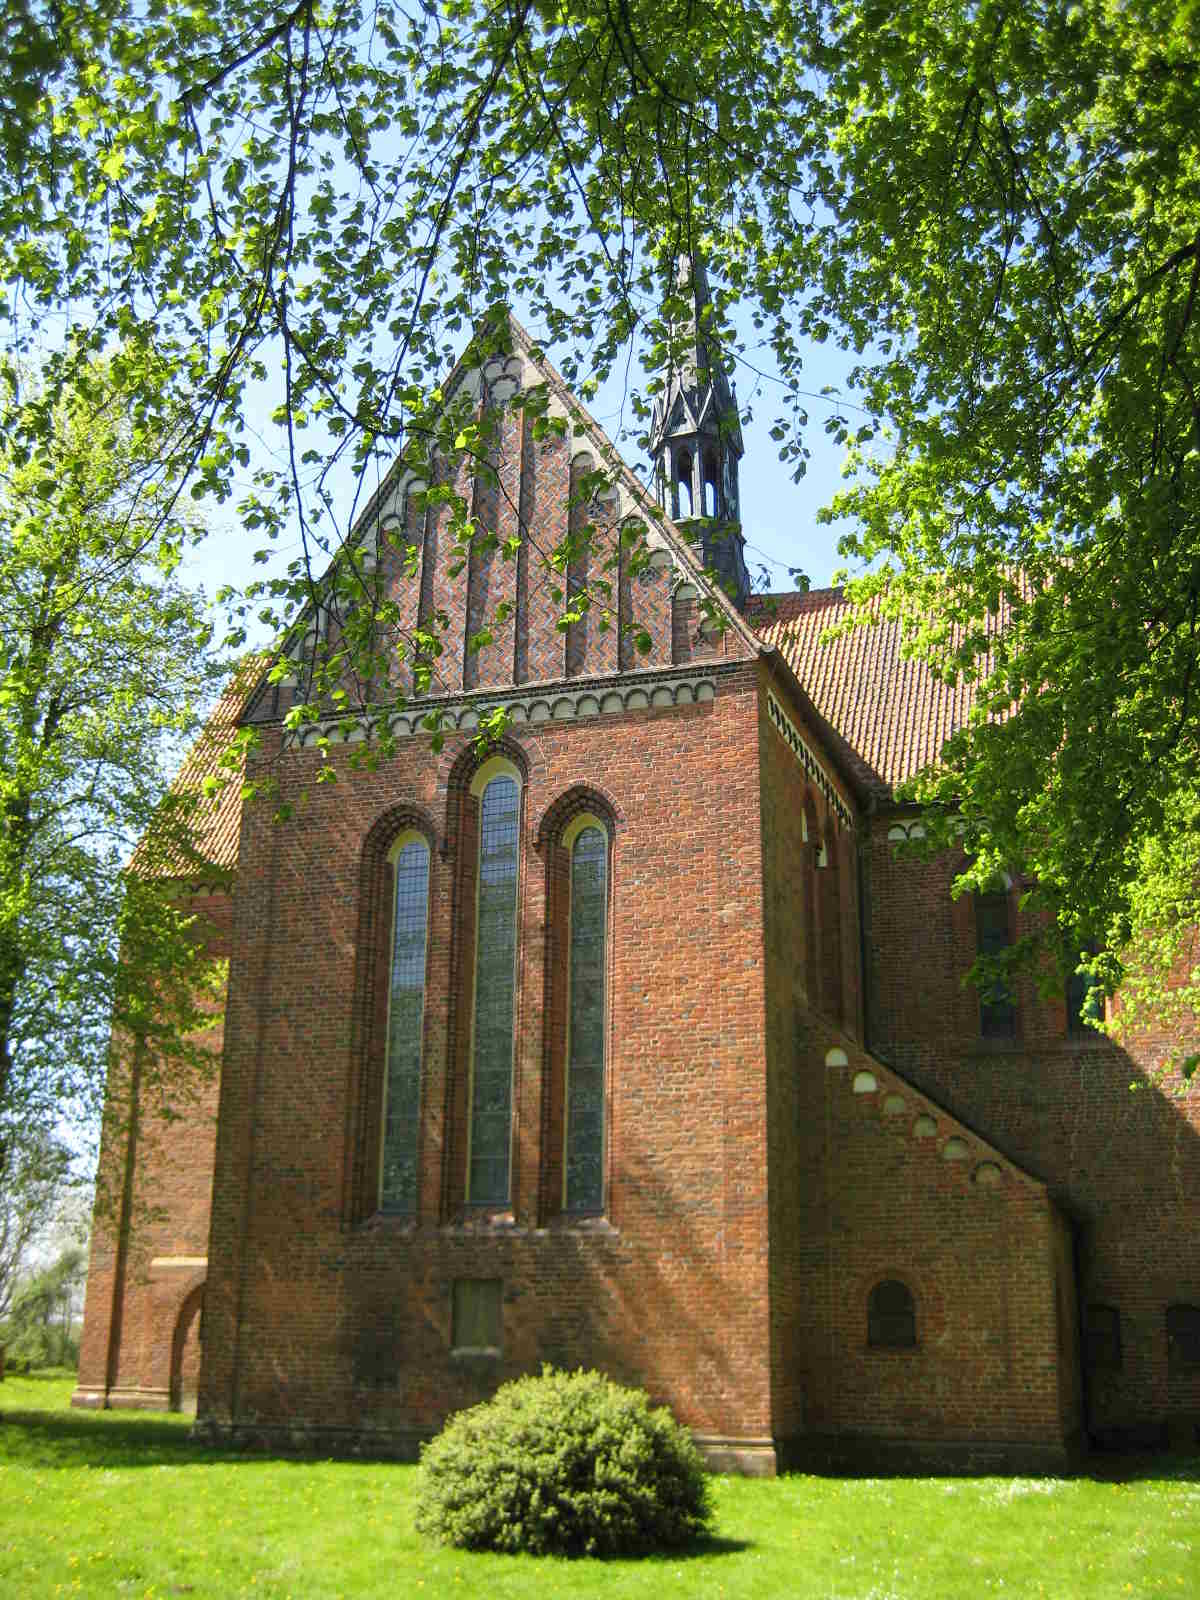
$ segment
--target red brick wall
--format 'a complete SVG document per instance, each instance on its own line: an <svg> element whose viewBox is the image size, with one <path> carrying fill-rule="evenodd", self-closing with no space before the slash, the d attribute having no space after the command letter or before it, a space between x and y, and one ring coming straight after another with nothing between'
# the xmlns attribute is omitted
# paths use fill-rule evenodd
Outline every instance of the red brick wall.
<svg viewBox="0 0 1200 1600"><path fill-rule="evenodd" d="M823 1009L825 995L820 978L829 965L820 946L824 940L840 950L840 930L818 914L816 905L822 881L830 881L829 869L816 866L820 836L829 820L819 792L807 783L791 749L768 720L765 677L760 692L757 743L760 769L768 1094L770 1107L771 1325L775 1432L782 1439L792 1438L807 1425L806 1410L813 1392L811 1353L819 1339L822 1322L817 1301L824 1278L822 1270L823 1203L826 1192L819 1076L807 1071L805 1058L812 1014ZM803 729L803 717L789 704L793 721Z"/></svg>
<svg viewBox="0 0 1200 1600"><path fill-rule="evenodd" d="M78 1381L73 1404L164 1408L171 1394L173 1345L186 1300L206 1278L202 1262L207 1255L223 1021L218 1020L203 1041L213 1056L213 1075L207 1082L177 1086L168 1098L173 1115L162 1117L163 1097L143 1086L136 1107L132 1179L128 1196L127 1249L118 1250L131 1119L129 1087L130 1052L114 1043L100 1157L101 1178L93 1223ZM211 924L210 950L227 956L231 913L228 895L207 895L197 903ZM194 1340L180 1352L195 1393L198 1359Z"/></svg>
<svg viewBox="0 0 1200 1600"><path fill-rule="evenodd" d="M813 1357L814 1401L808 1420L812 1429L928 1440L1021 1442L1064 1449L1055 1296L1056 1214L1043 1188L1016 1172L970 1132L828 1029L815 1031L809 1042L808 1068L822 1077L828 1176L826 1262L829 1324ZM907 1284L916 1302L917 1346L912 1350L872 1349L867 1341L867 1301L872 1285L893 1277ZM849 1058L845 1066L825 1066L826 1051L841 1045ZM857 1074L869 1072L878 1087L859 1094L854 1087ZM917 1121L924 1116L935 1125L927 1137ZM963 1159L947 1159L948 1148L959 1152Z"/></svg>
<svg viewBox="0 0 1200 1600"><path fill-rule="evenodd" d="M925 863L898 860L886 838L888 819L878 820L871 839L871 1047L1046 1184L1078 1230L1081 1302L1116 1306L1120 1312L1122 1368L1085 1376L1091 1430L1100 1437L1155 1437L1174 1416L1200 1420L1200 1374L1172 1377L1168 1371L1164 1313L1172 1301L1200 1304L1200 1241L1189 1217L1200 1186L1200 1085L1183 1094L1153 1071L1171 1041L1147 1039L1129 1053L1096 1034L1068 1038L1064 1003L1041 1000L1029 981L1018 986L1016 1038L1010 1042L980 1040L977 993L961 981L975 954L974 912L969 898L950 901L953 860ZM1014 931L1022 926L1014 902Z"/></svg>
<svg viewBox="0 0 1200 1600"><path fill-rule="evenodd" d="M218 1422L425 1430L508 1375L551 1361L592 1364L646 1385L702 1433L767 1437L772 1427L767 1319L766 1105L763 1072L763 988L757 770L744 756L757 705L754 668L720 675L713 703L544 726L517 741L528 776L524 793L512 1216L463 1214L461 1178L467 1031L462 1025L469 964L470 830L462 825L463 740L432 757L427 737L409 739L374 775L340 762L338 784L314 786L316 758L292 752L277 764L284 800L309 792L296 824L280 827L253 808L244 821L216 1182L202 1414ZM424 1039L421 1213L415 1221L372 1216L358 1223L347 1200L364 1116L353 1098L363 1078L362 972L375 955L357 946L364 842L378 818L395 807L427 818L433 836L449 840L447 861L434 852ZM555 830L538 841L540 818L581 784L605 796L613 816L607 1206L604 1221L574 1224L553 1215L546 1176L562 1158L544 1147L555 1117L549 1076L558 1026L546 971L560 896L547 893ZM449 1350L451 1287L456 1278L498 1276L504 1280L504 1353L499 1360L456 1357Z"/></svg>
<svg viewBox="0 0 1200 1600"><path fill-rule="evenodd" d="M609 507L570 509L575 445L509 411L502 416L494 476L447 467L482 529L525 538L518 555L453 546L445 509L408 507L421 570L409 577L385 543L381 579L408 624L440 608L447 617L434 688L445 695L645 667L711 669L717 688L711 703L515 726L511 753L523 776L511 1207L483 1214L464 1207L478 822L469 744L410 736L372 772L335 747L336 784L319 783L320 754L279 750L268 726L262 757L297 819L278 826L266 804L246 812L234 914L226 1055L215 1156L212 1099L170 1127L145 1108L122 1289L112 1223L96 1227L78 1401L148 1403L196 1358L184 1330L204 1270L151 1262L205 1256L216 1164L201 1413L212 1424L405 1435L544 1360L597 1365L647 1386L709 1436L1009 1441L1061 1452L1087 1403L1096 1432L1200 1414L1200 1375L1167 1372L1165 1306L1200 1301L1200 1255L1186 1217L1200 1180L1200 1088L1181 1100L1145 1078L1155 1042L1128 1056L1100 1039L1067 1040L1064 1010L1020 989L1016 1040L982 1043L977 996L960 982L976 951L972 903L949 900L952 863L898 862L886 837L891 818L858 811L855 829L842 823L765 713L768 682L814 749L821 743L768 665L739 661L740 636L704 641L699 607L664 574L630 578L627 559L607 566L616 536ZM567 889L562 827L586 803L612 830L606 1210L601 1220L561 1214ZM386 848L409 825L430 839L432 861L417 1217L376 1214L390 912ZM609 582L620 620L649 634L647 656L591 613L564 633L560 578L540 558L587 517L601 530L571 579ZM498 1276L504 1283L504 1349L500 1359L456 1356L448 1348L453 1282ZM917 1348L882 1352L866 1344L866 1295L891 1275L909 1284L917 1303ZM1124 1357L1119 1373L1079 1376L1079 1305L1118 1305ZM127 1144L114 1122L102 1158L119 1183ZM948 1139L963 1139L968 1160L944 1159ZM489 626L495 637L474 656L467 640ZM263 700L264 719L285 709L287 693ZM857 1072L874 1073L876 1088L854 1094Z"/></svg>
<svg viewBox="0 0 1200 1600"><path fill-rule="evenodd" d="M937 1444L1002 1441L1064 1454L1055 1318L1054 1259L1060 1220L1042 1188L1015 1173L937 1109L932 1139L915 1137L916 1119L934 1109L855 1046L862 1010L858 876L859 835L838 824L767 716L764 696L758 737L761 769L770 1134L772 1337L776 1432L803 1456L820 1439L884 1438ZM904 1350L870 1348L867 1338L867 1301L871 1288L885 1277L905 1281L916 1300L917 1346ZM966 1139L967 1161L945 1161L941 1152L951 1136ZM787 706L793 721L815 748L818 743L796 705ZM877 1087L866 1095L852 1092L858 1072L869 1072ZM825 1055L840 1050L847 1064L829 1068ZM972 1178L985 1161L989 1171L982 1185ZM827 866L815 865L822 840Z"/></svg>

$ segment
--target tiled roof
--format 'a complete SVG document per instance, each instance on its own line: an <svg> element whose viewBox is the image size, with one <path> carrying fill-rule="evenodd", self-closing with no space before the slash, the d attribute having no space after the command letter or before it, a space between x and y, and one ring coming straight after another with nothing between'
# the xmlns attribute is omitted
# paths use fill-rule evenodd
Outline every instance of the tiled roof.
<svg viewBox="0 0 1200 1600"><path fill-rule="evenodd" d="M237 732L242 711L264 668L263 659L249 657L234 673L183 762L171 788L176 795L195 795L195 809L189 822L193 846L206 865L221 869L233 869L237 866L240 833L242 768L227 768L221 763ZM202 781L209 775L217 776L221 785L216 795L210 799L201 794ZM196 864L183 862L181 851L169 851L175 868L192 876ZM144 844L134 854L134 869L148 866Z"/></svg>
<svg viewBox="0 0 1200 1600"><path fill-rule="evenodd" d="M825 631L850 618L851 606L840 587L761 598L752 616L761 640L779 651L819 712L846 743L860 777L873 787L889 789L915 774L937 757L946 738L965 723L974 699L974 686L964 683L947 684L939 680L922 660L903 657L900 623L885 619L858 627L823 643Z"/></svg>

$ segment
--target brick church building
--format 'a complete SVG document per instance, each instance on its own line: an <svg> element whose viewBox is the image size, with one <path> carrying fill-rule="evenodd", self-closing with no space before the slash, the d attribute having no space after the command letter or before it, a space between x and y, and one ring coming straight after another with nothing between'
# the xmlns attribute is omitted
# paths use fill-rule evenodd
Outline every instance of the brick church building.
<svg viewBox="0 0 1200 1600"><path fill-rule="evenodd" d="M304 682L238 684L218 709L192 767L246 720L262 732L250 772L271 771L295 821L226 793L209 814L206 850L233 883L193 886L229 966L219 1086L182 1121L158 1125L151 1104L102 1151L122 1201L93 1239L77 1405L166 1407L197 1399L197 1428L216 1440L409 1455L453 1412L542 1363L599 1368L670 1405L716 1465L763 1473L793 1464L1064 1465L1085 1442L1192 1442L1200 1419L1200 1084L1183 1095L1155 1074L1166 1040L1127 1053L1078 1021L1079 995L1047 1003L1029 985L989 1002L962 979L977 954L1020 933L1017 889L952 900L956 860L916 861L895 848L922 825L893 795L969 714L970 689L938 683L885 624L820 641L846 609L836 589L760 602L749 597L738 520L739 433L731 391L700 337L661 397L650 430L661 518L631 472L587 505L577 488L614 448L515 322L510 357L460 365L448 384L501 418L496 473L456 471L477 523L500 535L457 572L445 515L395 470L357 523L362 559L411 625L441 610L451 618L431 692L416 698L402 663L397 696L335 727L331 749L282 725ZM610 575L616 626L589 610L565 629L537 555L587 520L598 530L569 583ZM535 428L513 394L543 384L566 432ZM619 530L631 515L647 519L650 569L633 572ZM472 730L497 705L510 717L502 742L481 753ZM374 771L355 759L385 718L397 742ZM440 750L422 723L434 709L447 734ZM720 569L731 595L708 586L704 565ZM478 652L465 642L498 617Z"/></svg>

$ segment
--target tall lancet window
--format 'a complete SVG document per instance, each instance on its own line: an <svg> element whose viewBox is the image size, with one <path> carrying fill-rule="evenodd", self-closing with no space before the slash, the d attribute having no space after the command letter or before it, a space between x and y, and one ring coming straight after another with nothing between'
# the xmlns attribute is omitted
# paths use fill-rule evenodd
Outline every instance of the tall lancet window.
<svg viewBox="0 0 1200 1600"><path fill-rule="evenodd" d="M571 852L565 1155L565 1206L568 1211L601 1211L603 1204L608 866L608 835L598 821L590 816L578 819L565 841Z"/></svg>
<svg viewBox="0 0 1200 1600"><path fill-rule="evenodd" d="M395 1213L413 1213L416 1209L422 1037L425 993L430 854L425 838L409 833L400 837L390 854L394 887L391 958L389 976L384 1115L383 1120L380 1195L381 1210Z"/></svg>
<svg viewBox="0 0 1200 1600"><path fill-rule="evenodd" d="M514 772L503 762L488 763L475 781L483 783L480 811L471 1098L467 1200L472 1205L503 1205L509 1200L515 1000L520 787Z"/></svg>

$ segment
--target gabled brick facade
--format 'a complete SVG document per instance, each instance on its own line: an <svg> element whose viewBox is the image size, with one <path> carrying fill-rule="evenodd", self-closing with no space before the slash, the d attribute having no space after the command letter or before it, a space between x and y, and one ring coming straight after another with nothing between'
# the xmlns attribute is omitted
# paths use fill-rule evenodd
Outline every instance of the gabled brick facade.
<svg viewBox="0 0 1200 1600"><path fill-rule="evenodd" d="M252 805L242 814L228 924L229 980L215 1149L198 1123L170 1130L171 1157L137 1180L158 1191L165 1220L96 1232L78 1403L156 1405L186 1389L187 1329L205 1286L198 1425L210 1437L408 1454L453 1411L542 1362L600 1367L672 1405L715 1462L749 1471L888 1455L956 1465L1064 1464L1088 1434L1177 1433L1200 1418L1200 1374L1167 1353L1166 1306L1200 1303L1200 1240L1186 1204L1200 1177L1200 1096L1165 1096L1136 1062L1101 1040L1068 1038L1065 1011L1020 994L1013 1039L981 1043L977 995L960 982L976 951L972 908L948 897L952 864L899 860L892 836L910 820L889 799L897 769L942 730L941 713L878 628L874 647L853 635L814 666L813 618L840 605L836 594L783 603L756 634L721 596L726 631L712 642L700 630L701 579L687 543L668 520L651 533L668 558L644 578L612 565L617 627L578 622L565 632L535 559L482 556L453 578L438 516L419 511L400 480L383 484L364 533L398 515L420 556L411 577L384 564L383 579L413 622L439 607L452 618L432 697L450 733L435 752L418 704L366 713L327 752L284 732L290 688L263 686L244 706L294 822ZM504 1203L472 1204L469 1175L474 1124L482 798L493 769L517 788L509 1183ZM583 817L608 840L603 994L604 1088L600 1204L572 1209L563 1176L571 1094L572 828ZM508 386L541 376L573 428L538 441L515 408L504 414L495 482L461 482L484 526L523 525L551 544L577 515L572 483L612 449L517 332ZM428 864L413 1202L389 1210L382 1202L396 847L411 839ZM601 553L642 499L625 476L591 511ZM1100 1366L1082 1325L1091 1305L1120 1311L1120 1355ZM477 752L471 728L497 702L512 719L500 752ZM394 753L371 771L354 757L382 715L397 735ZM513 610L479 653L466 644L503 599ZM650 654L634 656L621 623L649 633Z"/></svg>

